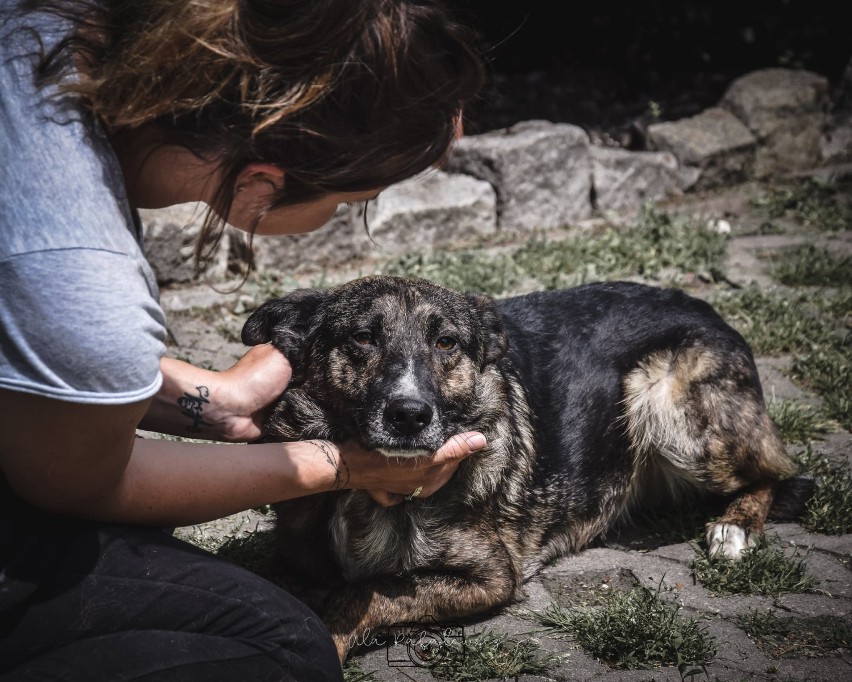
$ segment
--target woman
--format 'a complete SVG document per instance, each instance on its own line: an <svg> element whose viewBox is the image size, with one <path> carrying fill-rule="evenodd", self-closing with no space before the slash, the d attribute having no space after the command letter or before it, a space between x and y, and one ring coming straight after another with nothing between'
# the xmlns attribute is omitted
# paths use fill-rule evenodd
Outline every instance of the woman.
<svg viewBox="0 0 852 682"><path fill-rule="evenodd" d="M313 230L328 220L340 202L368 201L385 187L442 161L459 130L463 106L481 86L482 67L470 36L433 0L256 0L2 1L0 116L3 122L0 226L0 679L137 680L286 680L341 679L340 666L327 631L307 608L273 584L172 538L158 528L195 524L282 499L342 488L367 489L380 504L393 505L415 490L428 497L449 480L461 460L485 444L481 434L459 434L432 456L416 462L391 462L352 443L311 442L225 446L214 441L250 442L259 438L265 408L285 389L292 371L285 358L269 344L253 348L229 370L213 373L164 356L165 324L153 275L142 254L137 210L200 200L211 206L195 253L199 264L210 254L226 222L252 234L284 234ZM137 428L210 439L210 444L136 439Z"/></svg>

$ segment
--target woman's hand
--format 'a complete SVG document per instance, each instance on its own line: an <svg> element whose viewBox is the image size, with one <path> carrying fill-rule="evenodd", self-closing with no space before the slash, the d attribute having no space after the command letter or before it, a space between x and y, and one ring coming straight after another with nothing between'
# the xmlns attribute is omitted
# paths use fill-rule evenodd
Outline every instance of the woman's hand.
<svg viewBox="0 0 852 682"><path fill-rule="evenodd" d="M419 489L416 497L428 497L448 482L461 462L468 456L486 445L485 437L476 431L454 435L434 453L428 456L400 457L388 457L379 453L365 450L352 444L346 444L335 448L338 457L337 480L336 487L366 490L377 503L383 506L394 506Z"/></svg>
<svg viewBox="0 0 852 682"><path fill-rule="evenodd" d="M173 358L162 358L163 385L141 423L140 428L178 436L230 442L254 441L262 436L261 428L268 408L283 392L290 380L292 373L290 365L283 354L270 344L260 344L249 349L243 357L229 369L219 372L199 368Z"/></svg>
<svg viewBox="0 0 852 682"><path fill-rule="evenodd" d="M223 427L222 440L236 442L256 440L262 436L262 428L267 409L284 391L292 375L292 369L286 357L272 345L267 343L254 346L232 367L220 373L220 377L224 384L222 391L223 405L229 407L227 415L222 421Z"/></svg>

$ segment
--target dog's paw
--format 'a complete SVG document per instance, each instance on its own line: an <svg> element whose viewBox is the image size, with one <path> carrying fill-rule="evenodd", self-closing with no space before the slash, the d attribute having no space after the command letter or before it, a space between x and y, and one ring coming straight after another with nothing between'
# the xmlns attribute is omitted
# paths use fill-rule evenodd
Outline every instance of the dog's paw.
<svg viewBox="0 0 852 682"><path fill-rule="evenodd" d="M740 526L726 523L709 523L706 537L710 557L723 557L735 560L740 559L743 553L757 544L757 539Z"/></svg>

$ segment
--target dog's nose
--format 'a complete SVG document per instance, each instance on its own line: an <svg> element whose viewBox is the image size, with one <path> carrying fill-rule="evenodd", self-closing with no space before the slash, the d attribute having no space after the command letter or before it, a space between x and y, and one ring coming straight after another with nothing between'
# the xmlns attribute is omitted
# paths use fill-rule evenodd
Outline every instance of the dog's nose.
<svg viewBox="0 0 852 682"><path fill-rule="evenodd" d="M433 412L432 407L424 401L408 398L392 399L388 404L385 411L385 420L391 427L401 435L410 436L418 434L431 423Z"/></svg>

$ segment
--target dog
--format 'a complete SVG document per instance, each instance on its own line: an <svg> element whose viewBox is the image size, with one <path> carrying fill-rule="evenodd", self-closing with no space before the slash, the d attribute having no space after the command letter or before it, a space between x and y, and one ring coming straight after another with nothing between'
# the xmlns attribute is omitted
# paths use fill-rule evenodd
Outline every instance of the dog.
<svg viewBox="0 0 852 682"><path fill-rule="evenodd" d="M522 584L553 559L577 553L637 509L710 495L726 497L727 505L721 517L706 526L708 553L736 559L760 539L777 484L796 472L765 406L760 382L749 344L706 303L679 290L628 282L598 283L498 300L448 289L423 279L371 275L328 290L300 290L262 304L245 323L241 337L248 346L270 341L287 356L295 373L264 426L270 440L326 439L341 442L349 439L393 457L415 456L438 449L451 435L476 429L487 437L487 447L464 460L450 481L431 496L384 508L360 490L333 492L276 504L278 537L287 554L282 563L330 629L343 661L363 634L396 623L458 621L508 605L519 596ZM323 601L310 598L312 585L330 597Z"/></svg>

